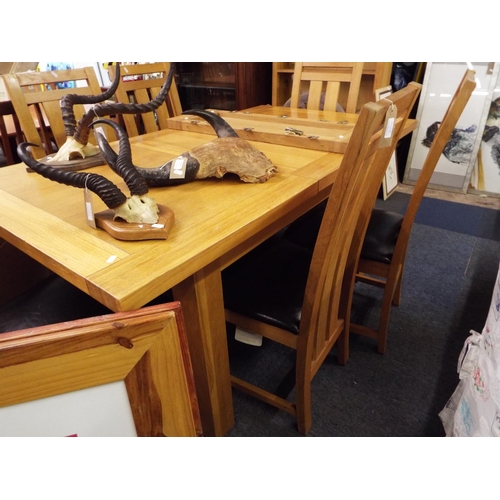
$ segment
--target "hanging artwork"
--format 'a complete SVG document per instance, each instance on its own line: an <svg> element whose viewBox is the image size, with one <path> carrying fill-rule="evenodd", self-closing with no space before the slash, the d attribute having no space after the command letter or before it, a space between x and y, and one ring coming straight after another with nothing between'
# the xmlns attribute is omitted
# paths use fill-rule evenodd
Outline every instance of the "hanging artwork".
<svg viewBox="0 0 500 500"><path fill-rule="evenodd" d="M466 69L470 68L476 71L476 87L449 140L443 151L430 182L432 187L451 188L466 191L473 173L491 100L493 86L496 81L498 70L492 63L473 63L458 62L454 63L428 63L417 115L418 127L412 138L404 180L412 184L417 180L435 134Z"/></svg>
<svg viewBox="0 0 500 500"><path fill-rule="evenodd" d="M499 194L500 192L500 71L495 86L492 92L492 100L489 107L488 114L482 137L481 143L470 184L470 189Z"/></svg>

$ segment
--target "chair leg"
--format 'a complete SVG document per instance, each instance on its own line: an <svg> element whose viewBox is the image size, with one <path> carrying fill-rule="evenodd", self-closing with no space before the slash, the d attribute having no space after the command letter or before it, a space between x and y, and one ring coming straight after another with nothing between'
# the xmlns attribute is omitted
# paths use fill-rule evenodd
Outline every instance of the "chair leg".
<svg viewBox="0 0 500 500"><path fill-rule="evenodd" d="M338 362L341 366L345 366L349 358L349 324L347 324L347 328L345 328L338 338L336 343L337 347L337 358Z"/></svg>
<svg viewBox="0 0 500 500"><path fill-rule="evenodd" d="M395 271L389 274L387 278L386 284L382 301L379 323L377 345L377 349L380 354L384 354L386 352L389 323L391 309L396 295L401 283L401 272Z"/></svg>
<svg viewBox="0 0 500 500"><path fill-rule="evenodd" d="M389 321L391 308L392 306L389 293L386 289L387 296L387 300L385 294L384 296L383 303L381 308L378 332L377 345L377 351L381 354L385 354L387 346L387 341Z"/></svg>
<svg viewBox="0 0 500 500"><path fill-rule="evenodd" d="M311 382L310 377L298 374L296 382L296 413L297 427L299 432L304 435L307 435L310 430L312 423L311 394Z"/></svg>
<svg viewBox="0 0 500 500"><path fill-rule="evenodd" d="M401 297L402 285L403 269L401 269L397 282L395 291L392 303L395 307L400 305Z"/></svg>

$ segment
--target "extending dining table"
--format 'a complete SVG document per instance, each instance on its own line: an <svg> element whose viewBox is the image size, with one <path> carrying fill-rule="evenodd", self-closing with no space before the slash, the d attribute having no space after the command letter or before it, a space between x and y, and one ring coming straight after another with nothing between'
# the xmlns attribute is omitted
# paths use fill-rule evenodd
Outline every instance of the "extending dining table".
<svg viewBox="0 0 500 500"><path fill-rule="evenodd" d="M92 227L87 223L83 191L48 180L19 164L0 168L0 236L25 253L114 311L124 311L138 309L170 288L182 305L203 427L204 436L224 436L234 423L221 278L222 270L328 196L343 157L341 153L263 141L250 141L254 146L265 154L278 168L277 174L264 183L244 183L234 176L199 180L180 185L150 189L149 193L158 203L171 209L176 217L167 239L130 241L116 239L102 229ZM147 168L158 166L184 152L215 139L206 133L172 128L131 138L134 165ZM127 194L126 184L109 167L102 165L88 170L109 178ZM98 197L94 196L94 213L107 208Z"/></svg>

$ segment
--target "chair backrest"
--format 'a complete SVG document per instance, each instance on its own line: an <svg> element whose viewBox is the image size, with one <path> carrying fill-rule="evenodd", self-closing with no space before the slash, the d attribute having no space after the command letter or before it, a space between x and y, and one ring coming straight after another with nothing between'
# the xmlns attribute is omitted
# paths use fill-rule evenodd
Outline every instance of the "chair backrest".
<svg viewBox="0 0 500 500"><path fill-rule="evenodd" d="M334 62L317 63L311 62L296 62L294 68L291 99L290 107L299 107L300 93L304 90L308 92L307 109L316 110L321 109L322 96L324 96L324 101L323 110L336 111L341 85L348 85L349 89L345 111L348 113L356 113L357 107L358 96L360 88L363 69L363 62L348 62L344 63Z"/></svg>
<svg viewBox="0 0 500 500"><path fill-rule="evenodd" d="M122 79L115 94L117 102L141 104L146 104L158 95L170 68L170 63L164 62L129 65L120 65ZM129 137L136 136L143 133L148 133L167 128L166 124L169 117L178 116L183 112L174 78L165 101L156 111L134 115L127 114L121 115ZM108 69L110 78L113 82L116 74L116 66L110 65Z"/></svg>
<svg viewBox="0 0 500 500"><path fill-rule="evenodd" d="M476 87L475 76L475 71L471 70L466 70L462 79L439 126L428 152L421 171L412 193L405 213L397 243L394 252L393 260L398 259L400 255L404 255L406 251L408 244L412 226L416 216L418 209L436 166L445 147L463 111Z"/></svg>
<svg viewBox="0 0 500 500"><path fill-rule="evenodd" d="M16 145L24 141L24 137L22 131L19 121L12 105L11 101L0 101L0 138L3 155L6 159L8 165L16 163L17 155L12 151L11 134L14 139L14 136Z"/></svg>
<svg viewBox="0 0 500 500"><path fill-rule="evenodd" d="M50 141L54 140L59 149L66 141L66 134L60 106L60 101L63 96L68 94L91 95L99 95L102 91L93 67L75 69L18 73L2 75L6 89L11 100L27 142L38 144L43 144L43 147L31 148L33 156L38 159L54 152ZM84 105L74 105L75 119L78 121L85 112Z"/></svg>
<svg viewBox="0 0 500 500"><path fill-rule="evenodd" d="M0 334L0 369L2 373L0 388L0 408L19 404L121 381L125 383L126 390L136 432L138 436L190 436L201 435L200 417L195 394L194 381L181 307L177 301L143 308L135 311L111 314ZM126 407L121 406L123 414L99 414L100 408L92 408L84 414L91 419L94 414L98 415L92 425L98 429L103 424L98 418L112 420L106 427L112 427L127 415ZM45 429L38 422L30 422L28 430L12 431L16 436L27 436L37 432L36 425L41 426L36 435L60 435L51 421L51 431L44 434ZM10 427L16 411L24 411L19 407L0 414L0 436L12 435L6 430ZM57 405L65 404L52 400L55 415L61 414L60 432L71 429L71 434L78 432L77 422L61 418L66 413L57 411Z"/></svg>
<svg viewBox="0 0 500 500"><path fill-rule="evenodd" d="M350 293L350 284L354 282L355 266L349 264L352 256L351 245L358 229L358 221L365 207L375 202L373 193L380 187L383 176L402 130L420 90L420 84L413 84L407 89L391 96L398 107L398 117L395 121L394 132L388 147L380 148L380 141L385 129L384 125L387 113L393 102L387 100L366 104L362 108L342 161L341 165L326 206L314 251L310 269L300 324L299 342L308 342L306 360L310 359L319 366L325 353L324 347L330 340L331 332L338 331L339 322L348 324L348 304ZM316 332L314 336L306 334L311 331Z"/></svg>
<svg viewBox="0 0 500 500"><path fill-rule="evenodd" d="M396 106L398 119L395 126L391 146L379 150L376 155L374 160L375 164L374 168L377 168L377 174L372 176L370 183L365 184L365 191L366 197L357 222L350 255L349 265L355 266L360 253L373 208L374 208L380 188L387 166L400 138L407 119L414 106L422 88L421 84L414 82L410 82L407 86L384 99L387 102L391 102Z"/></svg>

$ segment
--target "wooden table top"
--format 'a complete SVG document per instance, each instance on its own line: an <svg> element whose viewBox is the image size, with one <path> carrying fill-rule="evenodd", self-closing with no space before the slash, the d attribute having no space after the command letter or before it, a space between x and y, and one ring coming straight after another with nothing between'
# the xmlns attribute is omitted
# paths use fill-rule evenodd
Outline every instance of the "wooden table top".
<svg viewBox="0 0 500 500"><path fill-rule="evenodd" d="M215 260L221 259L221 265L226 265L224 259L233 249L270 224L269 220L284 218L334 180L343 155L325 152L257 142L255 146L267 155L279 169L279 173L264 184L248 184L233 178L200 180L175 187L151 188L150 194L158 203L173 209L175 222L167 240L129 241L116 240L101 229L94 229L86 224L83 191L48 180L35 173L28 173L23 164L0 168L0 236L113 310L117 311L138 308ZM214 138L205 134L174 130L156 132L131 139L134 163L139 166L153 167ZM88 170L106 176L127 193L125 183L106 166L99 166ZM94 211L98 212L107 208L98 197L94 195ZM228 261L237 255L233 253Z"/></svg>

